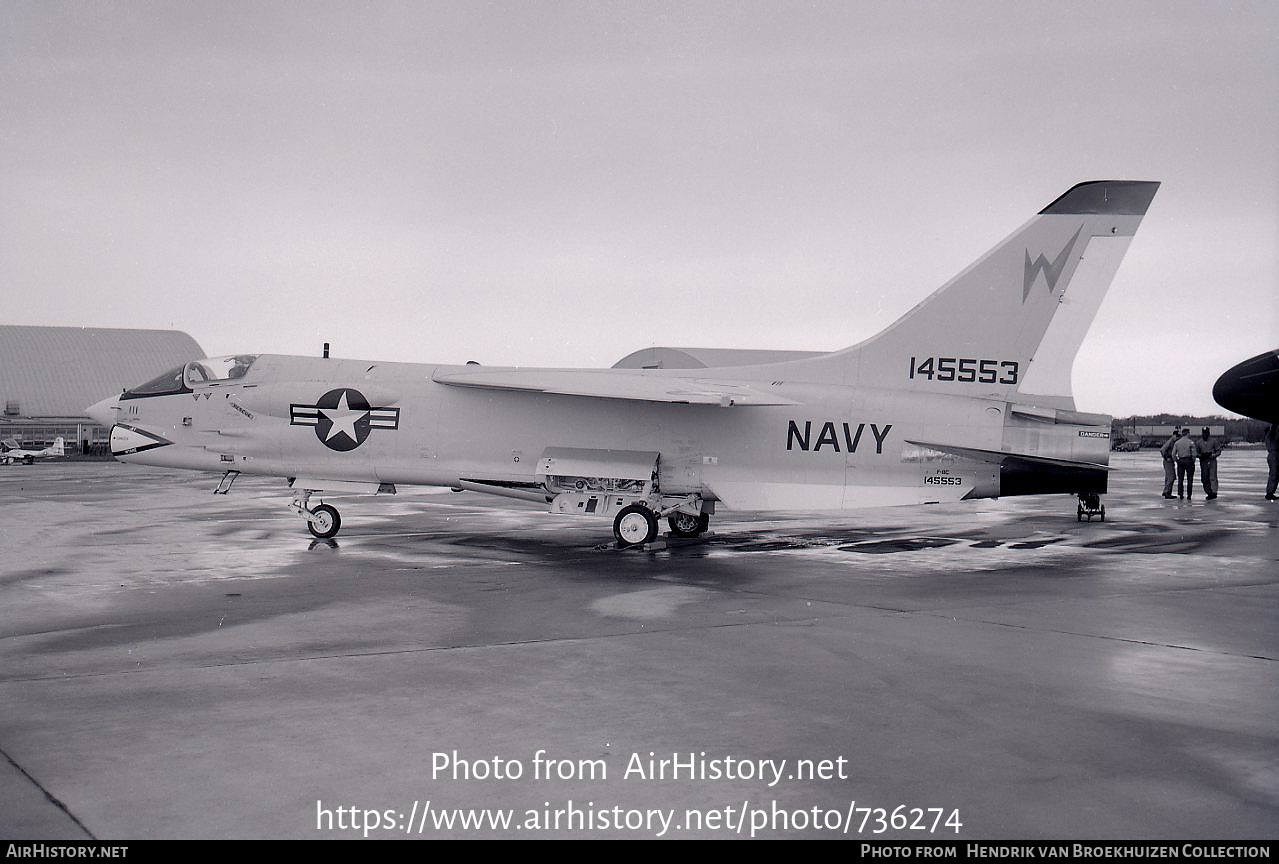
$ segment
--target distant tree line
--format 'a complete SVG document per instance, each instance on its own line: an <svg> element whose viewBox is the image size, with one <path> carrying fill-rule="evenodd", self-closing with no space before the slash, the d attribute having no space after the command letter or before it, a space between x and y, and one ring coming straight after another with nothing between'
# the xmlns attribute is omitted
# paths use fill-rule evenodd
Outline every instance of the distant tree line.
<svg viewBox="0 0 1279 864"><path fill-rule="evenodd" d="M1154 415L1139 415L1114 419L1112 423L1112 441L1122 442L1126 437L1125 427L1130 430L1133 426L1158 425L1189 427L1196 435L1202 426L1224 426L1227 440L1233 442L1261 442L1268 424L1262 421L1246 418L1228 418L1217 415L1197 416L1162 413Z"/></svg>

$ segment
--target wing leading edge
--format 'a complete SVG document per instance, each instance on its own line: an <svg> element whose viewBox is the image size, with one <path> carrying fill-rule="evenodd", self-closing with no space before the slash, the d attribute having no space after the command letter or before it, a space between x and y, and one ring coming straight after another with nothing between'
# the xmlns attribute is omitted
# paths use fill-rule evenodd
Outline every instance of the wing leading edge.
<svg viewBox="0 0 1279 864"><path fill-rule="evenodd" d="M606 370L486 369L458 369L440 368L432 376L432 380L442 385L571 396L727 407L750 406L785 406L801 404L756 385L735 381L721 381L705 378L662 376Z"/></svg>

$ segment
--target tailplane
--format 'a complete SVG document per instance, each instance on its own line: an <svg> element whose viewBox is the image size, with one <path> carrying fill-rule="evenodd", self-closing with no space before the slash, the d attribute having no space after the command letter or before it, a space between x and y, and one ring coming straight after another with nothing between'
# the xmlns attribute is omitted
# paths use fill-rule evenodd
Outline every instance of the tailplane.
<svg viewBox="0 0 1279 864"><path fill-rule="evenodd" d="M1011 398L1013 393L1041 396L1072 409L1071 372L1076 354L1159 184L1145 181L1092 181L1073 186L1010 236L881 333L848 349L787 365L793 380L889 386L960 395Z"/></svg>

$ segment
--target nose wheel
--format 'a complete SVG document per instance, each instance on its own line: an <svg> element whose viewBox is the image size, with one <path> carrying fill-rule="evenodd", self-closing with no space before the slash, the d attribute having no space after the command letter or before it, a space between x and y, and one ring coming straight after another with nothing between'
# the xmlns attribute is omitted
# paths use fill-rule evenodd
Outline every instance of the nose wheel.
<svg viewBox="0 0 1279 864"><path fill-rule="evenodd" d="M341 525L341 518L338 510L331 505L322 504L309 511L308 522L308 530L315 537L319 539L329 539L337 534Z"/></svg>
<svg viewBox="0 0 1279 864"><path fill-rule="evenodd" d="M338 510L331 505L321 503L312 509L308 506L311 495L311 490L295 489L293 499L289 506L292 510L306 520L309 532L318 539L329 539L337 534L341 525L341 519Z"/></svg>

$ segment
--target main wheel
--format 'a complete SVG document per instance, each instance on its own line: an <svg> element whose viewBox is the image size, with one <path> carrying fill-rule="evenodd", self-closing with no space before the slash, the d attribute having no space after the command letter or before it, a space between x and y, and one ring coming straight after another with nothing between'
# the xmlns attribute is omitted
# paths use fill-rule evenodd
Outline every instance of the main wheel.
<svg viewBox="0 0 1279 864"><path fill-rule="evenodd" d="M632 504L619 511L614 522L614 534L620 546L624 548L643 545L652 542L658 535L658 522L652 511L640 504Z"/></svg>
<svg viewBox="0 0 1279 864"><path fill-rule="evenodd" d="M709 525L709 514L703 513L695 515L677 512L668 517L668 524L673 535L682 538L694 538L699 536L707 530Z"/></svg>
<svg viewBox="0 0 1279 864"><path fill-rule="evenodd" d="M308 529L313 536L320 539L329 539L337 534L341 525L340 515L337 509L331 505L321 504L310 511L315 521L307 520Z"/></svg>

